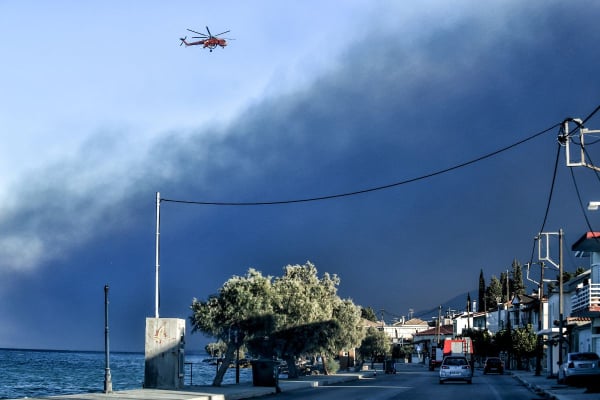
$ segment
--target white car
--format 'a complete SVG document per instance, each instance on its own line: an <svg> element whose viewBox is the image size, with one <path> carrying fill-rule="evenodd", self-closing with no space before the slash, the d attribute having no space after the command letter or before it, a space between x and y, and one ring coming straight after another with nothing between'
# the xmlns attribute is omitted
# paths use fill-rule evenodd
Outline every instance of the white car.
<svg viewBox="0 0 600 400"><path fill-rule="evenodd" d="M574 353L568 353L564 363L559 366L558 381L568 384L575 383L576 380L592 379L596 379L600 378L600 357L597 353L591 352L578 352Z"/></svg>
<svg viewBox="0 0 600 400"><path fill-rule="evenodd" d="M446 356L441 365L439 375L439 383L442 384L446 381L465 381L470 385L472 382L473 371L466 357L464 356Z"/></svg>

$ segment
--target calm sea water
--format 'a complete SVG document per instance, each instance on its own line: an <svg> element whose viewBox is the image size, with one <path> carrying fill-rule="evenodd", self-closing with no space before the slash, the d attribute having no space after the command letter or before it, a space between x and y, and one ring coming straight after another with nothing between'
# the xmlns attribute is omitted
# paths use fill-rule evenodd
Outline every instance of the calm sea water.
<svg viewBox="0 0 600 400"><path fill-rule="evenodd" d="M103 352L48 351L35 350L0 349L0 399L18 399L28 397L43 397L56 395L92 392L102 392L104 387L105 363L105 356ZM112 352L110 356L110 367L113 391L142 388L144 376L144 353L120 353ZM210 385L216 373L216 366L203 361L208 356L186 354L186 368L185 384L189 385L191 379L193 385ZM240 372L240 382L252 382L251 369L242 368ZM235 384L235 369L230 368L225 377L224 384Z"/></svg>

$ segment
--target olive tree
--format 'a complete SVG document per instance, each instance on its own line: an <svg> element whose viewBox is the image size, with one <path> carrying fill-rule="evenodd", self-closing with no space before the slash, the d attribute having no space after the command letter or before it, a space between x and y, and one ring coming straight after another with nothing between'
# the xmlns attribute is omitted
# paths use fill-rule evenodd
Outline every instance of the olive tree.
<svg viewBox="0 0 600 400"><path fill-rule="evenodd" d="M372 327L367 328L365 337L363 338L359 348L359 352L363 361L367 358L373 360L378 357L382 356L384 357L390 350L390 341L388 336L383 331Z"/></svg>
<svg viewBox="0 0 600 400"><path fill-rule="evenodd" d="M337 294L337 290L340 280L338 276L326 273L319 277L316 267L308 261L305 265L289 265L284 268L284 275L274 280L273 287L276 294L274 312L278 330L289 333L295 333L294 329L298 328L301 332L307 325L319 329L327 329L326 340L317 341L306 346L298 346L293 344L298 340L290 334L279 336L281 343L281 357L286 360L291 378L298 375L295 363L297 357L305 355L320 354L323 360L344 348L356 347L361 340L360 319L360 309L349 299L342 300ZM323 361L324 373L328 372Z"/></svg>
<svg viewBox="0 0 600 400"><path fill-rule="evenodd" d="M258 271L251 268L245 276L235 276L229 279L219 290L218 294L210 296L205 302L194 298L191 306L192 314L190 318L193 332L198 331L228 343L224 356L224 360L213 381L213 386L219 386L222 382L224 376L229 365L234 358L235 346L231 345L231 332L235 329L244 342L257 335L266 334L273 330L272 313L272 290L271 277L265 277Z"/></svg>
<svg viewBox="0 0 600 400"><path fill-rule="evenodd" d="M338 298L337 290L340 280L336 275L330 275L326 273L319 277L316 267L308 261L305 265L289 265L285 267L283 276L276 278L266 277L254 269L250 269L245 276L234 276L226 282L216 295L211 296L205 301L193 300L191 321L194 331L199 331L229 343L231 328L241 333L243 343L251 352L269 357L276 355L286 360L292 377L298 375L295 362L299 356L320 354L324 359L342 349L356 347L362 338L362 331L360 327L360 310L351 300ZM233 358L235 348L229 345L226 350L223 363L212 385L220 385L229 363Z"/></svg>

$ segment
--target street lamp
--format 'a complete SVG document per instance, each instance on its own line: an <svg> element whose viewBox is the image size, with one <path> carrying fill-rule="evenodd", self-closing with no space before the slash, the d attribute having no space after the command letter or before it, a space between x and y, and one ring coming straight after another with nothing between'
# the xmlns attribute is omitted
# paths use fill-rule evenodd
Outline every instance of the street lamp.
<svg viewBox="0 0 600 400"><path fill-rule="evenodd" d="M109 335L108 312L108 303L109 305L108 296L109 288L108 284L104 286L105 302L105 372L104 389L104 393L112 393L112 380L109 361Z"/></svg>

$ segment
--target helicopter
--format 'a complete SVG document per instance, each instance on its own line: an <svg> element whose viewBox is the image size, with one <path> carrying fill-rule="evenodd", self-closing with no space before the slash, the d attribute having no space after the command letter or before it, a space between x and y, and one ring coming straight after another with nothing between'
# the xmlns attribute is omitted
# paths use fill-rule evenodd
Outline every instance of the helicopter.
<svg viewBox="0 0 600 400"><path fill-rule="evenodd" d="M207 25L206 28L208 35L189 29L186 30L201 36L193 36L192 38L201 40L190 42L186 42L187 36L180 38L181 41L180 46L184 44L187 46L201 45L205 48L208 48L211 53L215 47L220 46L223 48L227 45L227 41L232 39L219 38L218 36L222 35L231 31L228 30L215 35L212 35Z"/></svg>

